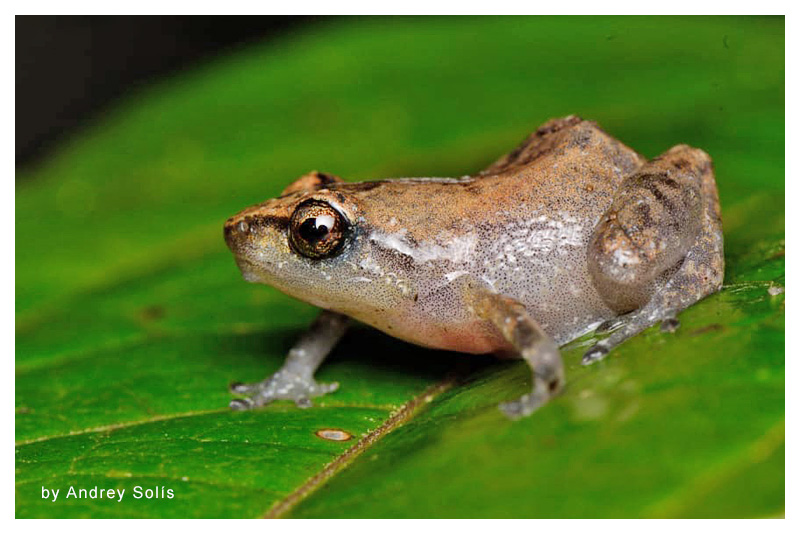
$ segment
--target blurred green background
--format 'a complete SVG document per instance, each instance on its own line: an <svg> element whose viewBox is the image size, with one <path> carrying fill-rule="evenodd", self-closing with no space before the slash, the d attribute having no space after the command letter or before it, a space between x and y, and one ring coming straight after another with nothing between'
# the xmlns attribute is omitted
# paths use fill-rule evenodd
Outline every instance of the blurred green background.
<svg viewBox="0 0 800 534"><path fill-rule="evenodd" d="M16 516L21 517L518 517L755 517L781 515L784 507L784 87L784 19L739 17L427 17L327 19L264 46L255 45L136 92L75 136L37 168L18 171L16 193ZM267 288L242 281L221 238L222 221L241 208L277 194L290 180L314 168L355 180L400 176L461 176L483 168L549 118L575 113L599 123L606 131L650 158L681 142L705 149L714 159L723 212L727 261L725 290L681 314L682 328L672 336L651 329L623 346L605 362L585 369L578 362L591 337L565 348L569 388L560 398L528 419L510 423L494 406L527 390L529 379L524 364L424 350L364 329L353 330L319 373L320 380L340 380L342 388L303 412L284 402L248 414L227 411L229 381L254 381L277 369L292 342L314 316L314 309ZM345 454L361 436L372 432L414 399L425 401L382 438ZM69 486L127 489L123 501L64 499ZM173 488L175 499L133 499L135 486ZM352 433L351 441L328 442L314 433L328 427ZM55 503L41 498L42 487L62 489Z"/></svg>

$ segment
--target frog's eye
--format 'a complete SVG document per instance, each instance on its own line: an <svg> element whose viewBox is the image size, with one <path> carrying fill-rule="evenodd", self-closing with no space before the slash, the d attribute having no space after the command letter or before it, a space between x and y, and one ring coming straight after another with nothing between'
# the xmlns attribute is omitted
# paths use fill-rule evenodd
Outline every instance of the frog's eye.
<svg viewBox="0 0 800 534"><path fill-rule="evenodd" d="M295 210L291 217L289 233L289 242L293 249L304 256L314 259L319 259L332 256L339 252L345 241L348 225L347 221L341 213L326 202L311 199L301 203Z"/></svg>

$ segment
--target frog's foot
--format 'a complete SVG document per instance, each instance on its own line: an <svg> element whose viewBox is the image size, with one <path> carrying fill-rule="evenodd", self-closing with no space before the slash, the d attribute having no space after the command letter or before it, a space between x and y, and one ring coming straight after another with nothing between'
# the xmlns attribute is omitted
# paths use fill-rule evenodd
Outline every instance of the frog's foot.
<svg viewBox="0 0 800 534"><path fill-rule="evenodd" d="M512 419L517 419L529 415L545 404L555 395L563 389L563 376L559 375L548 376L546 379L534 374L534 387L532 392L524 395L515 401L504 402L499 404L499 409L507 416Z"/></svg>
<svg viewBox="0 0 800 534"><path fill-rule="evenodd" d="M532 413L547 402L548 398L539 397L533 394L527 394L514 401L503 402L499 404L499 409L508 417L512 419L516 419L527 416Z"/></svg>
<svg viewBox="0 0 800 534"><path fill-rule="evenodd" d="M235 383L230 385L230 392L244 397L230 401L229 407L234 410L246 410L266 405L275 400L292 400L299 408L307 408L312 406L311 399L337 390L339 386L338 382L328 383L318 383L310 376L292 373L283 369L263 381L250 384Z"/></svg>
<svg viewBox="0 0 800 534"><path fill-rule="evenodd" d="M622 325L586 352L581 363L588 365L605 357L611 349L647 328L661 322L661 332L674 332L679 326L676 314L721 288L724 270L723 238L716 187L710 158L703 151L680 145L648 163L626 179L615 194L614 200L593 231L588 253L588 268L596 288L610 308L619 311L636 310L620 318Z"/></svg>
<svg viewBox="0 0 800 534"><path fill-rule="evenodd" d="M655 317L651 314L653 310L648 307L635 313L630 314L606 330L617 329L608 337L596 343L585 353L582 359L582 365L589 365L606 357L612 349L637 334L656 323L661 322L661 331L671 333L676 331L680 324L673 311L668 311ZM599 326L597 332L602 332Z"/></svg>
<svg viewBox="0 0 800 534"><path fill-rule="evenodd" d="M613 326L615 330L606 338L598 342L583 355L582 364L588 365L606 357L613 348L646 329L660 322L662 332L669 333L674 332L681 326L676 314L710 294L720 290L724 268L721 234L710 224L710 229L702 232L697 242L690 250L683 262L676 270L668 271L659 283L653 295L644 307L620 318L621 326Z"/></svg>

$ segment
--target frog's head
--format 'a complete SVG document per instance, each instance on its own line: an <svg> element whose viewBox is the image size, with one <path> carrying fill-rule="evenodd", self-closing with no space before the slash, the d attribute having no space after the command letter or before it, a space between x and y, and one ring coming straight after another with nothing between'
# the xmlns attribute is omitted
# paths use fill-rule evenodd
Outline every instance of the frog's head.
<svg viewBox="0 0 800 534"><path fill-rule="evenodd" d="M335 189L335 184L343 182L337 177L314 171L299 178L285 189L279 197L248 208L228 219L224 227L224 237L245 279L251 282L269 284L291 295L321 307L346 309L355 297L348 286L348 278L353 276L351 258L358 256L357 229L355 225L357 208L354 202Z"/></svg>

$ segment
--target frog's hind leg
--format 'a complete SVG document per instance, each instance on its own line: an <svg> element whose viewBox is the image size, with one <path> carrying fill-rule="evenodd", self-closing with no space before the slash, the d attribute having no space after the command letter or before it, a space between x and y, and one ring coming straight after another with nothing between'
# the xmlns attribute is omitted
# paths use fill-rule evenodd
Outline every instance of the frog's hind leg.
<svg viewBox="0 0 800 534"><path fill-rule="evenodd" d="M595 286L608 305L620 314L626 313L616 331L590 349L583 358L583 363L588 364L603 358L615 346L660 321L663 331L674 331L678 326L677 313L721 288L724 271L723 240L717 192L710 158L702 151L681 144L644 166L621 185L611 206L594 230L588 254L588 264Z"/></svg>
<svg viewBox="0 0 800 534"><path fill-rule="evenodd" d="M477 315L491 324L505 339L515 352L530 365L533 375L533 388L531 392L514 401L502 403L499 408L512 419L528 415L544 404L561 390L564 384L564 373L562 360L556 344L528 314L524 306L519 302L511 298L480 289L471 299L473 308Z"/></svg>

